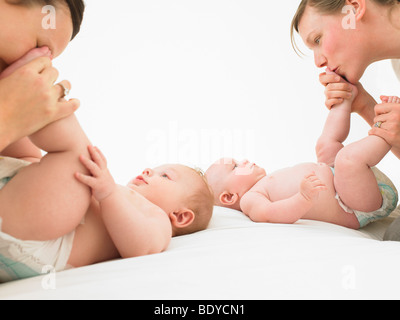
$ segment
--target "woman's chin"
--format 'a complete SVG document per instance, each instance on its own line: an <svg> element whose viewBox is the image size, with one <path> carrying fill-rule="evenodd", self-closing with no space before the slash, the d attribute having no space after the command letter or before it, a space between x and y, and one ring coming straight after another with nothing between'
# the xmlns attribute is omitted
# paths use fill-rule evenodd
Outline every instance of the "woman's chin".
<svg viewBox="0 0 400 320"><path fill-rule="evenodd" d="M347 73L343 76L345 79L347 81L353 84L357 84L361 79L364 73L365 72L355 72L351 73Z"/></svg>

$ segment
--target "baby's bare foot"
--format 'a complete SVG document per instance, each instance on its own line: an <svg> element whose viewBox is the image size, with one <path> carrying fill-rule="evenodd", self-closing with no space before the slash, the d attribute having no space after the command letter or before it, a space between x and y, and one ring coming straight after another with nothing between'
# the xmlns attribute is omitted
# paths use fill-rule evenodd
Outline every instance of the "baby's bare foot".
<svg viewBox="0 0 400 320"><path fill-rule="evenodd" d="M0 75L0 79L4 78L10 75L18 69L23 66L39 57L48 57L52 60L52 55L50 49L47 47L42 47L40 48L36 48L31 50L21 58L12 64L3 71Z"/></svg>
<svg viewBox="0 0 400 320"><path fill-rule="evenodd" d="M383 103L387 103L400 104L400 98L396 96L381 96L381 99Z"/></svg>
<svg viewBox="0 0 400 320"><path fill-rule="evenodd" d="M358 94L358 90L356 86L350 83L344 79L339 75L341 78L341 81L338 83L343 83L347 85L351 88L351 92L349 91L349 95L347 99L345 99L351 103L354 101ZM329 69L330 68L326 68L326 74L334 74L338 75L339 74L337 74ZM348 90L350 89L346 89Z"/></svg>

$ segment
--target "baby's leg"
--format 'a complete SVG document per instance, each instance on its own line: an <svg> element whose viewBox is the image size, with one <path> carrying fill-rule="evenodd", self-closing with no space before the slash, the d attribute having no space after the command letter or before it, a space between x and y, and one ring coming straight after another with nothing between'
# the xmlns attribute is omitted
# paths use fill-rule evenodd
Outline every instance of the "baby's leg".
<svg viewBox="0 0 400 320"><path fill-rule="evenodd" d="M391 149L391 146L382 138L375 136L370 136L362 140L349 145L342 149L337 156L335 164L335 180L334 178L335 187L342 201L351 209L363 212L372 212L378 210L382 205L382 197L375 176L370 167L376 166Z"/></svg>
<svg viewBox="0 0 400 320"><path fill-rule="evenodd" d="M351 102L346 99L343 103L337 106L333 107L330 111L325 124L323 132L317 143L316 150L318 162L325 163L333 167L338 152L344 147L343 143L346 139L349 133L351 117Z"/></svg>
<svg viewBox="0 0 400 320"><path fill-rule="evenodd" d="M74 115L49 125L31 136L31 140L40 148L49 153L38 163L32 164L19 172L0 192L0 216L3 220L3 231L23 240L51 240L62 236L74 230L86 213L91 199L90 189L77 181L74 177L75 171L86 170L78 159L80 154L88 155L87 147L90 143Z"/></svg>
<svg viewBox="0 0 400 320"><path fill-rule="evenodd" d="M338 152L344 147L343 142L346 140L350 130L351 116L352 104L358 92L356 87L342 80L342 82L350 86L351 86L352 92L345 92L349 96L340 104L333 106L328 115L322 134L317 143L316 151L318 162L325 163L333 167Z"/></svg>

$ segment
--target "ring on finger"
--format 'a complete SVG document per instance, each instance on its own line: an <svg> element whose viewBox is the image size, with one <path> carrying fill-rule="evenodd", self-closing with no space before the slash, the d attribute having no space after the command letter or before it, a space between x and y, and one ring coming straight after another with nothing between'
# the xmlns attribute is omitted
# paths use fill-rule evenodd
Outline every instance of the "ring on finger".
<svg viewBox="0 0 400 320"><path fill-rule="evenodd" d="M63 98L69 95L70 91L69 89L65 87L62 83L58 83L58 85L62 87L63 91L64 89L63 96L60 98Z"/></svg>
<svg viewBox="0 0 400 320"><path fill-rule="evenodd" d="M376 123L375 123L374 127L379 128L381 128L383 123L380 121Z"/></svg>

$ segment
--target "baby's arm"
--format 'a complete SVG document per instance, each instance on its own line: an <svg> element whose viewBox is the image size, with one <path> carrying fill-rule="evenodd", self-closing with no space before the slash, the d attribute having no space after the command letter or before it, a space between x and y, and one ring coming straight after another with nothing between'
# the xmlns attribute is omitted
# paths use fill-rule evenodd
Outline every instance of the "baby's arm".
<svg viewBox="0 0 400 320"><path fill-rule="evenodd" d="M168 246L172 236L172 230L170 221L166 213L161 209L136 192L125 187L116 185L107 167L106 159L99 149L89 146L89 150L91 159L81 156L80 160L86 167L91 172L92 176L84 175L80 173L76 173L76 178L82 183L92 188L93 196L99 201L101 208L101 212L104 223L110 235L122 258L128 258L163 252Z"/></svg>
<svg viewBox="0 0 400 320"><path fill-rule="evenodd" d="M314 203L318 198L320 192L328 189L317 177L314 172L304 178L301 183L299 192L290 198L274 202L270 201L267 196L265 191L258 187L251 190L242 197L240 205L243 212L250 217L250 219L256 222L276 223L287 224L292 224L300 219L313 207Z"/></svg>
<svg viewBox="0 0 400 320"><path fill-rule="evenodd" d="M323 132L317 143L316 150L318 161L333 166L334 164L337 153L344 147L343 143L347 138L350 130L351 112L352 103L357 95L357 88L354 86L342 80L341 87L336 86L335 91L342 95L344 101L341 103L332 107L330 111L324 127ZM329 84L326 89L329 91Z"/></svg>

